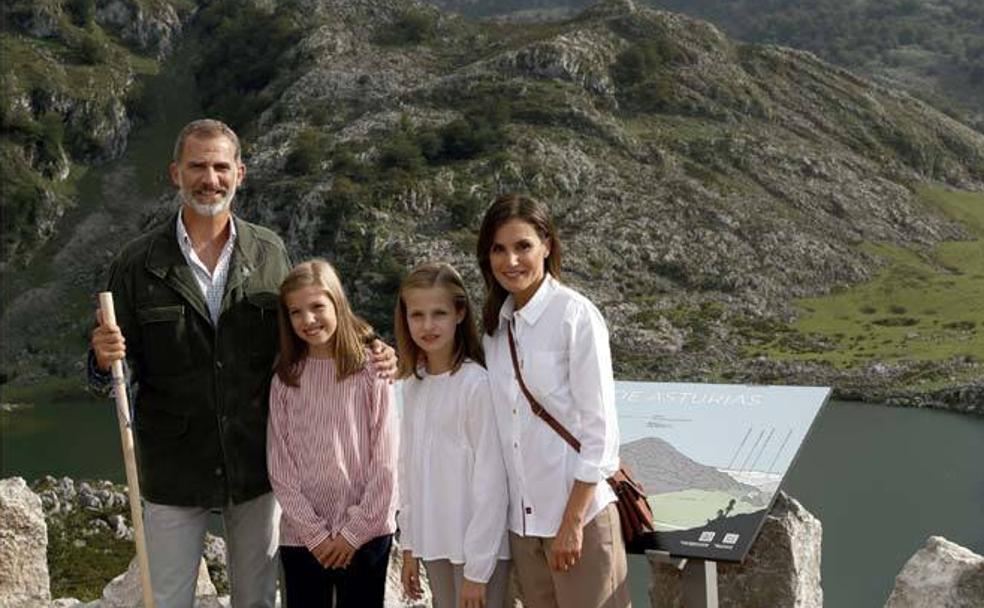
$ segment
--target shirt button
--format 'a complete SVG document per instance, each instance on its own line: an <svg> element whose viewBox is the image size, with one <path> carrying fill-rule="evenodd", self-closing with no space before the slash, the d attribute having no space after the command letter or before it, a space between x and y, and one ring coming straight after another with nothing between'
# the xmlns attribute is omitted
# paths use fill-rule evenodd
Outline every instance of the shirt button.
<svg viewBox="0 0 984 608"><path fill-rule="evenodd" d="M223 365L221 361L216 361L215 364L216 369L222 370Z"/></svg>
<svg viewBox="0 0 984 608"><path fill-rule="evenodd" d="M514 442L514 448L518 449L518 442Z"/></svg>
<svg viewBox="0 0 984 608"><path fill-rule="evenodd" d="M215 474L216 476L220 476L223 474L223 470L222 467L217 467L215 470Z"/></svg>
<svg viewBox="0 0 984 608"><path fill-rule="evenodd" d="M515 416L517 413L517 409L514 408L512 411L512 412Z"/></svg>

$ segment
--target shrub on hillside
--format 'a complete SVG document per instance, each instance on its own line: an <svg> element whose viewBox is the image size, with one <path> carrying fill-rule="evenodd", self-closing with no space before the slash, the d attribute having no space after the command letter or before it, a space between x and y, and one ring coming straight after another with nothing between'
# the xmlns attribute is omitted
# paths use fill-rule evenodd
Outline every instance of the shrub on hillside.
<svg viewBox="0 0 984 608"><path fill-rule="evenodd" d="M96 0L69 0L65 6L66 11L69 15L74 25L81 27L90 27L94 24L96 9Z"/></svg>
<svg viewBox="0 0 984 608"><path fill-rule="evenodd" d="M336 245L339 236L347 223L357 212L360 200L365 196L361 187L344 176L335 176L331 189L323 195L324 204L318 238L319 244L333 254L336 250Z"/></svg>
<svg viewBox="0 0 984 608"><path fill-rule="evenodd" d="M375 40L379 44L394 46L407 46L420 44L430 39L436 31L436 15L434 11L423 8L411 8L400 14L393 23L378 33Z"/></svg>
<svg viewBox="0 0 984 608"><path fill-rule="evenodd" d="M292 149L286 157L284 169L288 174L297 176L314 174L318 172L325 157L323 139L320 133L314 129L305 129L300 132L294 142Z"/></svg>
<svg viewBox="0 0 984 608"><path fill-rule="evenodd" d="M336 147L331 156L331 173L336 176L342 176L354 182L363 183L371 181L375 176L374 167L358 158L351 149L343 145Z"/></svg>
<svg viewBox="0 0 984 608"><path fill-rule="evenodd" d="M447 202L447 206L450 212L453 224L458 227L471 228L477 228L479 220L487 205L488 201L482 196L475 194L462 194L455 195Z"/></svg>
<svg viewBox="0 0 984 608"><path fill-rule="evenodd" d="M48 111L42 116L40 122L41 129L40 138L39 155L42 162L49 163L56 162L61 159L65 132L63 120L61 115L52 111Z"/></svg>
<svg viewBox="0 0 984 608"><path fill-rule="evenodd" d="M399 169L412 174L424 165L425 160L420 147L410 134L400 131L395 134L387 143L382 146L380 153L379 164L382 169Z"/></svg>
<svg viewBox="0 0 984 608"><path fill-rule="evenodd" d="M81 37L76 50L79 60L86 65L99 65L107 63L110 58L110 51L107 44L91 34L86 34Z"/></svg>
<svg viewBox="0 0 984 608"><path fill-rule="evenodd" d="M688 60L686 51L665 37L654 37L635 43L620 53L612 67L612 75L618 86L627 86L641 82L652 77L669 66Z"/></svg>
<svg viewBox="0 0 984 608"><path fill-rule="evenodd" d="M457 119L446 125L441 130L440 135L442 143L442 158L448 160L456 160L473 158L498 146L502 137L502 133L498 126L490 123L480 116L472 116L467 119Z"/></svg>

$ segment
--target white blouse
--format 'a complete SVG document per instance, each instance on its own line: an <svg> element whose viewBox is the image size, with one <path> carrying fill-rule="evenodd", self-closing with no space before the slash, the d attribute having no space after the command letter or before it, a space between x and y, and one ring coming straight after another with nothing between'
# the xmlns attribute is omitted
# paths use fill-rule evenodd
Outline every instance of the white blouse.
<svg viewBox="0 0 984 608"><path fill-rule="evenodd" d="M401 548L424 560L447 559L456 564L464 564L464 576L471 581L485 583L490 579L498 559L509 559L506 523L508 499L505 467L496 431L487 371L476 363L466 360L457 372L406 379L402 382L403 406L399 469L400 504L397 518Z"/></svg>
<svg viewBox="0 0 984 608"><path fill-rule="evenodd" d="M598 310L588 299L548 275L532 298L517 312L512 295L507 298L501 309L499 327L493 336L482 334L496 412L496 418L508 475L510 503L508 525L514 533L525 536L551 537L557 534L574 480L597 484L593 499L585 515L586 523L616 498L605 480L617 470L619 438L614 393L614 384L607 326ZM514 321L513 331L524 382L542 406L581 442L581 452L576 452L549 426L534 414L516 379L508 344L507 325Z"/></svg>

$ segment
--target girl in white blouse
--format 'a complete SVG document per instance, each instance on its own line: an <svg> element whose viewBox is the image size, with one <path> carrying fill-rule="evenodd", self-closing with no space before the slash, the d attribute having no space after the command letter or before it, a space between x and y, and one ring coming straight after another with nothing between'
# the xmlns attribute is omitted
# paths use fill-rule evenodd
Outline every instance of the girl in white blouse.
<svg viewBox="0 0 984 608"><path fill-rule="evenodd" d="M399 470L400 495L398 521L403 557L402 581L406 595L417 600L421 595L418 559L425 563L435 607L496 608L503 606L508 579L508 547L505 537L508 500L505 467L497 436L487 374L476 325L461 277L448 263L426 263L412 270L401 286L394 320L400 357L398 376L403 379L403 408Z"/></svg>
<svg viewBox="0 0 984 608"><path fill-rule="evenodd" d="M561 245L546 206L530 198L509 193L496 199L487 210L479 234L477 253L487 290L483 314L485 355L495 403L497 425L507 468L510 501L508 521L510 547L525 605L529 608L629 607L626 560L614 494L605 480L617 470L619 442L608 331L601 313L587 298L559 281ZM526 386L541 406L581 443L579 453L533 411L518 382L509 345L509 331L514 336L517 363Z"/></svg>

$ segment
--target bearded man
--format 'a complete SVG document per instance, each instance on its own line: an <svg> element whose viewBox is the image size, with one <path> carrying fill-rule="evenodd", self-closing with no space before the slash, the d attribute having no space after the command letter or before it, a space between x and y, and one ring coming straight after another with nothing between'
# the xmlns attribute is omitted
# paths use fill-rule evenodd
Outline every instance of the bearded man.
<svg viewBox="0 0 984 608"><path fill-rule="evenodd" d="M114 294L117 326L99 325L93 330L89 360L90 384L97 389L112 385L108 372L113 361L125 358L135 392L134 425L152 586L158 608L186 608L193 605L198 570L210 512L220 512L225 526L233 607L273 607L275 599L278 508L266 474L266 440L269 385L278 342L277 315L279 285L290 268L286 247L276 233L232 215L231 203L246 174L238 137L225 123L204 118L186 125L176 140L169 176L180 192L181 206L171 219L125 245L111 266L108 289ZM376 341L374 358L382 375L391 375L396 363L392 349Z"/></svg>

